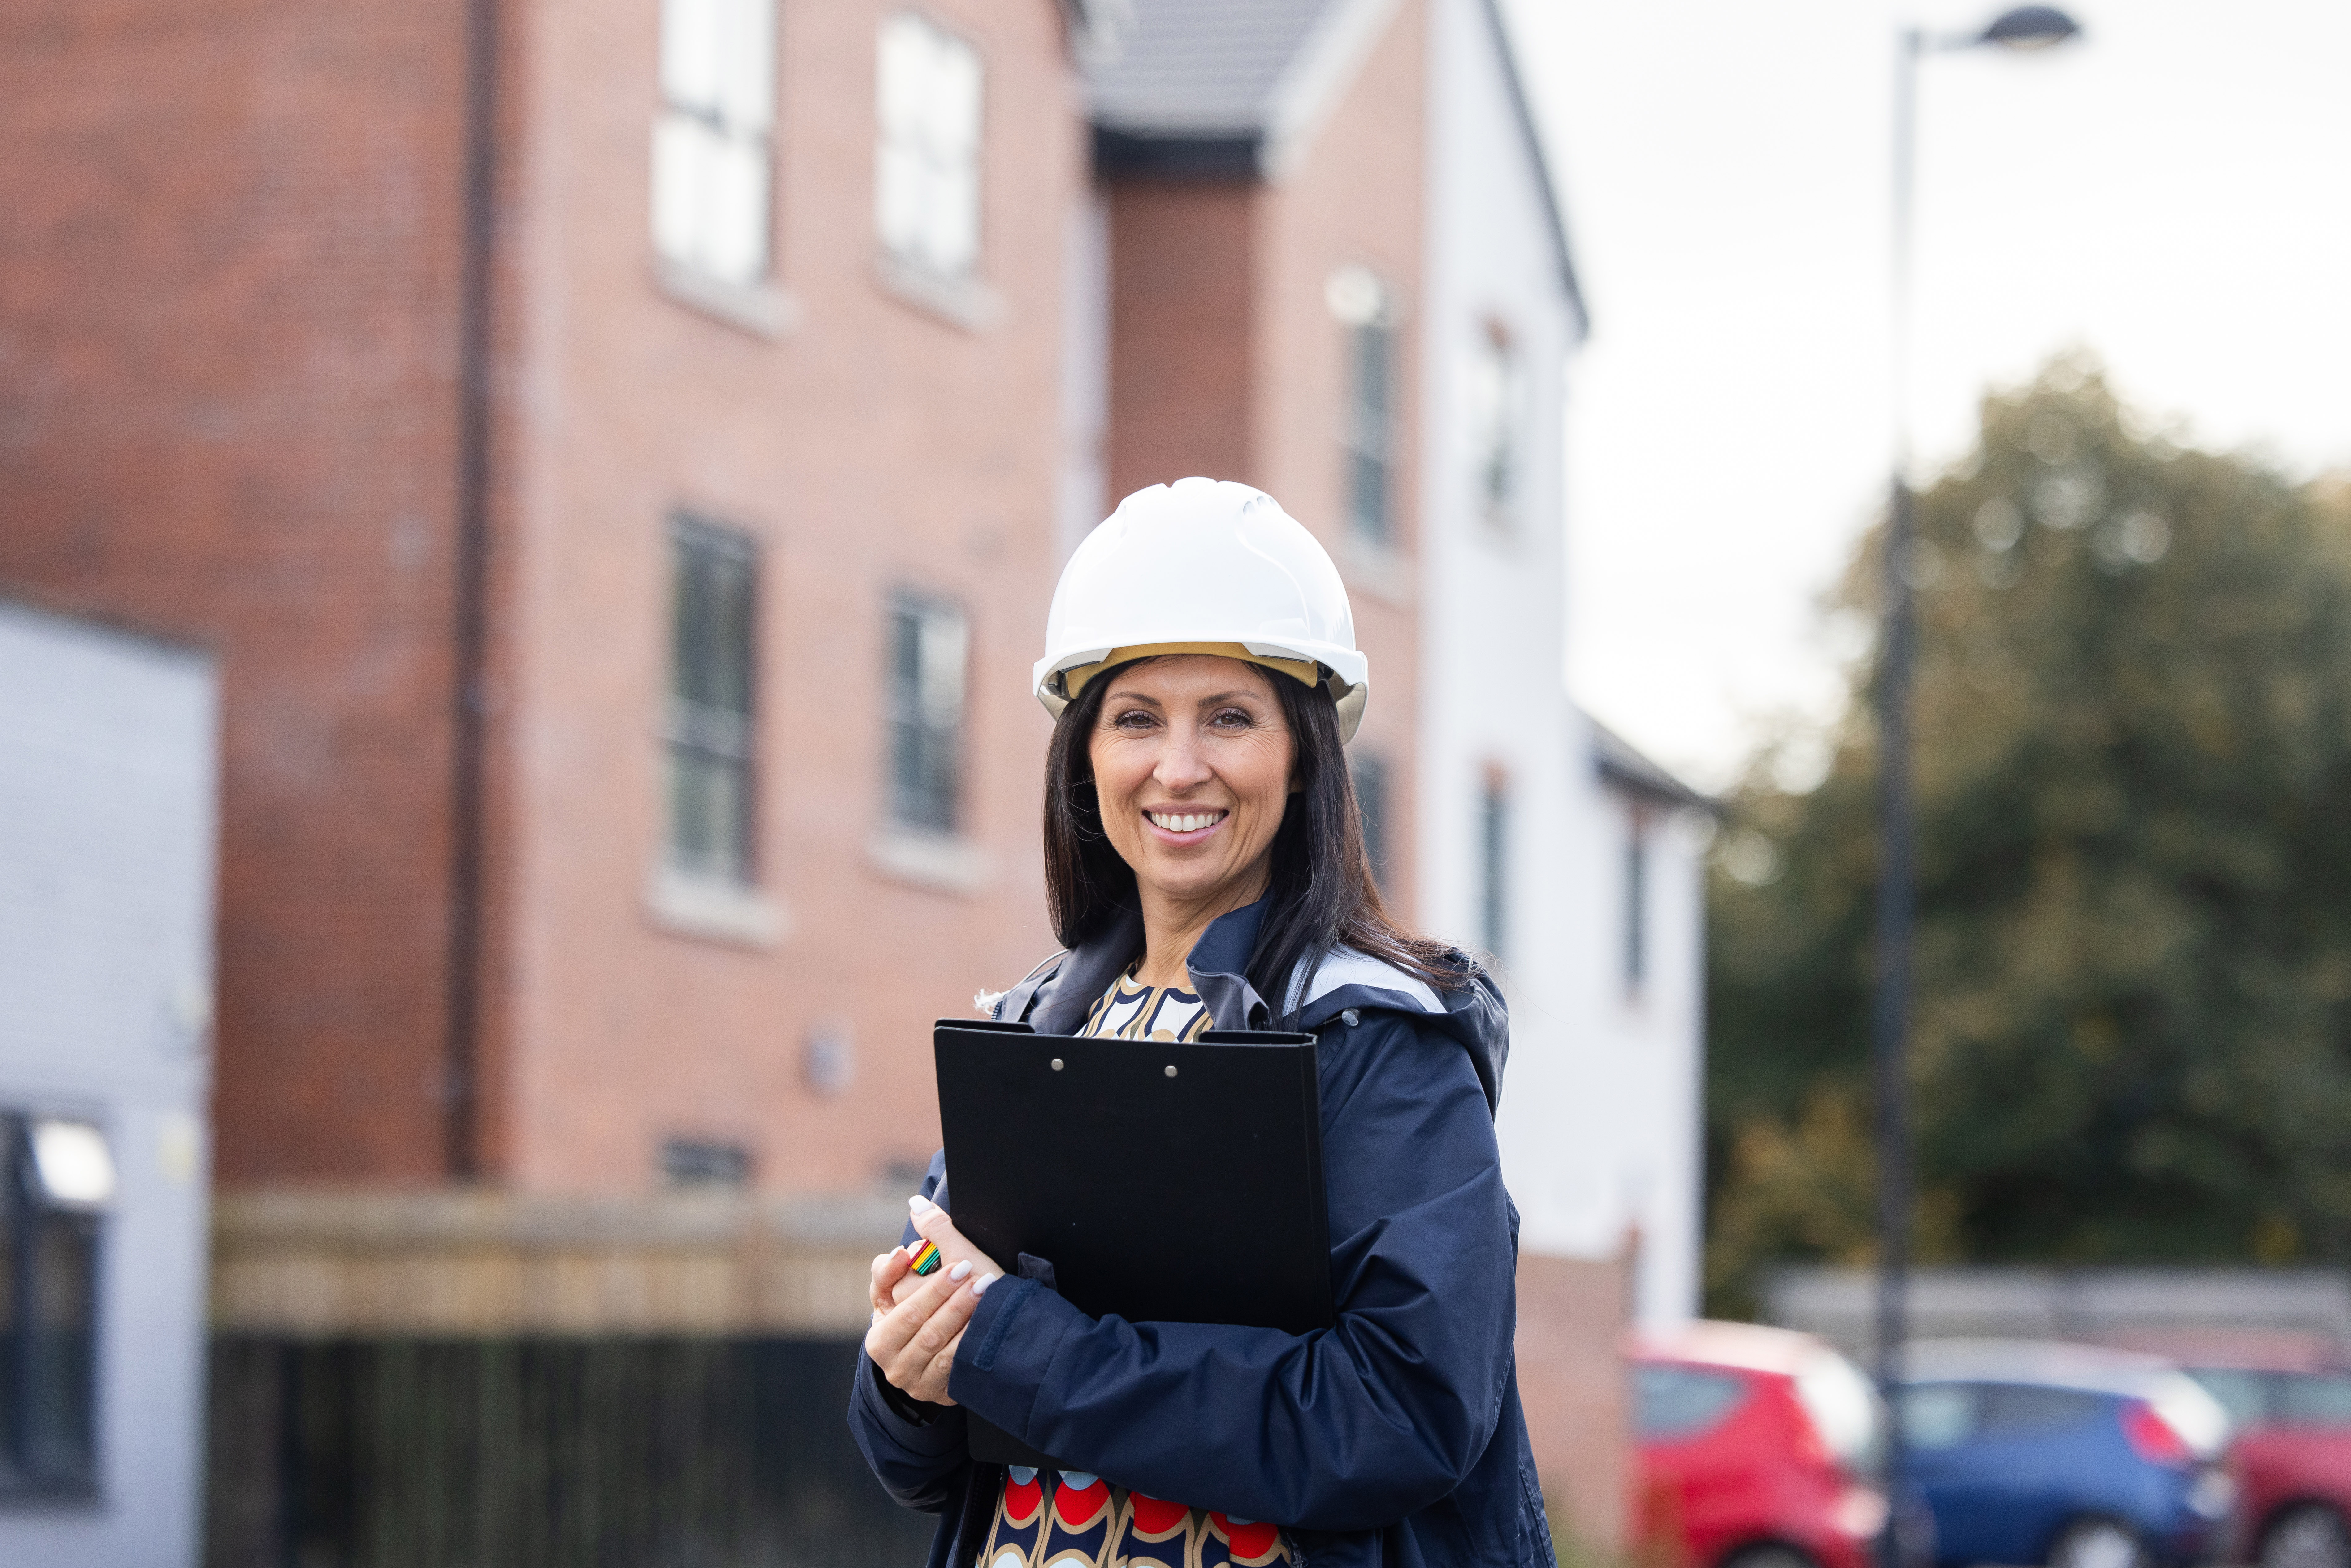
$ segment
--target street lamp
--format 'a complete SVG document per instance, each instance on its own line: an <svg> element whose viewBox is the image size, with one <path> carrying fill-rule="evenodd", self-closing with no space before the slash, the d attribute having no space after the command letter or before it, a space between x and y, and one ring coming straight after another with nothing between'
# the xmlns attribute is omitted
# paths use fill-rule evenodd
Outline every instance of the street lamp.
<svg viewBox="0 0 2351 1568"><path fill-rule="evenodd" d="M1892 1400L1906 1328L1911 1197L1906 1068L1912 936L1916 899L1909 706L1916 626L1909 568L1915 523L1911 488L1907 396L1911 239L1917 72L1925 56L1990 46L2022 51L2053 47L2081 33L2075 20L2052 5L2022 5L2005 11L1978 33L1939 37L1913 26L1898 34L1893 147L1892 281L1893 462L1889 516L1882 565L1886 601L1883 661L1876 682L1880 767L1881 869L1876 915L1876 977L1871 1024L1877 1105L1880 1256L1876 1319L1877 1381ZM1886 1568L1899 1568L1902 1446L1898 1418L1888 1431L1885 1479L1892 1512L1880 1548Z"/></svg>

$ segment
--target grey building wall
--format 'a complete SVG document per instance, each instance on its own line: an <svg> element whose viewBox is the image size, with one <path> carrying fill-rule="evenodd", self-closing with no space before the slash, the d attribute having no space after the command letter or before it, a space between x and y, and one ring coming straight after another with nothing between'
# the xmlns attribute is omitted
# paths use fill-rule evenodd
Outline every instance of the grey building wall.
<svg viewBox="0 0 2351 1568"><path fill-rule="evenodd" d="M205 1126L214 876L215 692L211 662L203 654L0 600L0 1110L78 1116L106 1130L120 1181L100 1249L97 1404L100 1478L95 1500L0 1504L0 1566L73 1563L78 1568L183 1568L196 1560L207 1215Z"/></svg>

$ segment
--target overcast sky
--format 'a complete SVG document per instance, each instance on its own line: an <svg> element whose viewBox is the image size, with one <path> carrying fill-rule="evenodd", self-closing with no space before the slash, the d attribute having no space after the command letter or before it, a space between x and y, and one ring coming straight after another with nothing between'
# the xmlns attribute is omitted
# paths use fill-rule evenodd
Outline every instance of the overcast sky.
<svg viewBox="0 0 2351 1568"><path fill-rule="evenodd" d="M1877 0L1507 0L1548 140L1595 328L1569 372L1570 685L1588 708L1697 782L1719 787L1768 724L1834 712L1844 646L1816 608L1883 491L1890 435L1886 228L1894 26L1904 18L1958 31L2000 8ZM2342 0L2083 0L2084 40L2033 57L1981 48L1928 60L1922 78L1912 409L1922 467L1956 456L1969 438L1980 390L2023 380L2055 350L2079 344L2102 357L2122 395L2217 446L2259 448L2297 474L2351 465L2351 5Z"/></svg>

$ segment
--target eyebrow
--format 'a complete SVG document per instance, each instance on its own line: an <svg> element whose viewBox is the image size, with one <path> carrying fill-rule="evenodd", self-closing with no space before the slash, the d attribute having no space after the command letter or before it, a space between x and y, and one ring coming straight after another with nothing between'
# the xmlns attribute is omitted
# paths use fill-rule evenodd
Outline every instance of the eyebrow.
<svg viewBox="0 0 2351 1568"><path fill-rule="evenodd" d="M1238 688L1229 691L1212 694L1198 699L1201 706L1243 698L1265 699L1262 694L1245 688ZM1158 699L1142 692L1128 690L1113 690L1105 699L1105 706L1113 701L1125 700L1142 703L1155 707L1164 707L1165 704Z"/></svg>

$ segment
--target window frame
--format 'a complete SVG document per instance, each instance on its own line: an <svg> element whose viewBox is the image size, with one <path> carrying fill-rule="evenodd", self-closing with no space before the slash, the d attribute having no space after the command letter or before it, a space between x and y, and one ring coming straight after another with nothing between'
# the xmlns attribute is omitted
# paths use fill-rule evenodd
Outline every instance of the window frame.
<svg viewBox="0 0 2351 1568"><path fill-rule="evenodd" d="M1651 919L1649 833L1649 815L1638 803L1628 803L1625 811L1625 832L1620 916L1622 923L1621 977L1627 997L1638 997L1646 988L1648 977L1649 948L1648 936Z"/></svg>
<svg viewBox="0 0 2351 1568"><path fill-rule="evenodd" d="M968 608L954 597L904 585L892 591L885 601L883 729L885 740L883 818L893 831L942 839L963 837L968 805L967 745L970 724L973 621ZM953 721L936 725L924 714L926 670L924 637L928 626L954 622L960 643ZM906 630L913 630L914 667L905 666ZM935 811L917 799L927 790L937 799ZM929 773L930 778L911 777L905 766L912 754L915 774ZM914 743L911 753L904 741L911 730Z"/></svg>
<svg viewBox="0 0 2351 1568"><path fill-rule="evenodd" d="M660 727L664 765L662 864L684 878L748 890L760 884L759 782L759 665L762 559L758 542L751 534L680 511L668 518L667 672ZM744 574L738 684L741 691L740 710L734 711L684 694L684 571L690 558L697 555L735 567ZM695 855L683 841L677 765L684 757L732 770L736 777L735 854L727 864L716 855Z"/></svg>
<svg viewBox="0 0 2351 1568"><path fill-rule="evenodd" d="M656 99L648 182L650 233L654 252L664 264L725 287L755 289L771 284L777 274L778 162L776 139L781 83L777 0L662 0L657 9ZM671 199L697 202L691 242L673 249L665 227L664 171L677 171L664 147L691 145L676 134L686 131L712 139L702 154L705 159L730 151L747 154L758 164L757 210L748 225L757 241L757 264L745 272L736 273L711 262L712 231L725 227L711 216L718 198L711 193L709 166L701 169L705 187L694 198L672 191ZM723 59L760 53L766 68L762 107L748 115L737 111L722 75L707 99L696 101L674 91L677 78L689 68L671 59L674 19L684 6L700 4L720 9L755 7L763 14L764 50L753 43L729 50L722 25L714 50Z"/></svg>
<svg viewBox="0 0 2351 1568"><path fill-rule="evenodd" d="M1404 337L1395 288L1369 267L1352 265L1337 268L1325 282L1324 303L1342 333L1338 437L1341 452L1340 486L1348 539L1356 546L1377 553L1397 550L1401 507L1397 473L1405 446L1398 431L1405 384L1402 370Z"/></svg>
<svg viewBox="0 0 2351 1568"><path fill-rule="evenodd" d="M1479 797L1477 824L1479 878L1478 904L1480 946L1498 963L1507 962L1510 936L1509 856L1511 816L1509 777L1499 768L1488 769Z"/></svg>
<svg viewBox="0 0 2351 1568"><path fill-rule="evenodd" d="M920 6L900 5L883 14L875 30L873 237L886 261L937 284L975 286L984 275L987 246L987 185L989 60L979 41ZM891 30L908 26L928 33L927 47L960 50L973 70L970 134L958 162L945 156L926 127L894 123L893 114ZM919 193L935 201L937 192L965 181L969 220L968 254L958 263L946 263L928 254L922 236L930 225L918 219L909 235L893 235L893 154L903 154L918 177ZM937 84L925 83L925 97Z"/></svg>
<svg viewBox="0 0 2351 1568"><path fill-rule="evenodd" d="M1348 327L1346 416L1343 443L1346 455L1348 526L1356 538L1380 549L1393 549L1395 541L1395 401L1398 335L1392 324L1377 316ZM1377 475L1375 507L1367 507L1368 476ZM1376 379L1380 402L1375 406L1365 395L1366 383ZM1378 365L1377 378L1367 375L1366 366Z"/></svg>
<svg viewBox="0 0 2351 1568"><path fill-rule="evenodd" d="M1488 522L1507 529L1515 520L1522 501L1526 455L1525 424L1526 380L1518 336L1502 319L1489 317L1480 322L1474 342L1469 392L1464 401L1482 427L1471 431L1472 479L1479 510ZM1497 366L1490 389L1486 386L1488 366Z"/></svg>
<svg viewBox="0 0 2351 1568"><path fill-rule="evenodd" d="M44 1197L33 1149L33 1130L46 1117L16 1106L0 1111L0 1260L5 1260L5 1321L0 1327L0 1503L26 1501L96 1501L100 1498L105 1449L101 1416L106 1242L110 1200L84 1204ZM78 1429L63 1441L78 1441L80 1450L61 1467L28 1462L28 1450L36 1439L31 1390L42 1378L40 1333L26 1333L21 1325L36 1322L51 1252L41 1233L53 1226L78 1243L82 1258L77 1364L63 1374L73 1385L66 1396L78 1406L68 1422ZM70 1117L87 1125L105 1140L104 1129L88 1117Z"/></svg>

